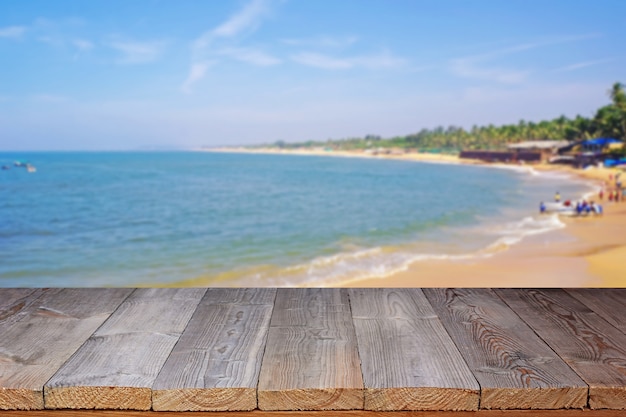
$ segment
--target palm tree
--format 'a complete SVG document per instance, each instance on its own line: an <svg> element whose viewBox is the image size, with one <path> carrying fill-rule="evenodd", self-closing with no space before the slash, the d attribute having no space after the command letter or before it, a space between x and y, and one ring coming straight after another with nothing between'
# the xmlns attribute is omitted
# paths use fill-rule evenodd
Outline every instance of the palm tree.
<svg viewBox="0 0 626 417"><path fill-rule="evenodd" d="M618 125L612 128L620 133L618 137L622 139L626 138L626 94L624 90L624 86L622 83L616 82L609 91L609 95L612 99L615 110L612 115L614 119L614 123Z"/></svg>
<svg viewBox="0 0 626 417"><path fill-rule="evenodd" d="M622 83L616 82L609 91L609 95L612 100L614 105L622 110L626 110L626 94L624 90L624 86Z"/></svg>

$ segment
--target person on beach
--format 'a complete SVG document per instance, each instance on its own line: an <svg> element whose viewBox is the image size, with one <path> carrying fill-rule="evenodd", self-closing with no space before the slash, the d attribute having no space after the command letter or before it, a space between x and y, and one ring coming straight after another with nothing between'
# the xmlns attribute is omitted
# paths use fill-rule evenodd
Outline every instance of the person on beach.
<svg viewBox="0 0 626 417"><path fill-rule="evenodd" d="M543 201L540 204L540 213L545 213L546 209L546 207Z"/></svg>
<svg viewBox="0 0 626 417"><path fill-rule="evenodd" d="M593 210L593 212L597 215L601 215L603 211L601 204L592 202Z"/></svg>
<svg viewBox="0 0 626 417"><path fill-rule="evenodd" d="M561 197L559 192L557 191L555 194L554 199L556 203L560 202Z"/></svg>
<svg viewBox="0 0 626 417"><path fill-rule="evenodd" d="M582 212L583 209L582 204L579 200L576 204L576 212L577 216L580 216Z"/></svg>

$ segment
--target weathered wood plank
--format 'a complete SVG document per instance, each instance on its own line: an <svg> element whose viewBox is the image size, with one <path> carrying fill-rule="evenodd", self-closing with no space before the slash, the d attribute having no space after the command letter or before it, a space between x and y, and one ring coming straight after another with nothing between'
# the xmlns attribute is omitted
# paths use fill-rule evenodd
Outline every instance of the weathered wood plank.
<svg viewBox="0 0 626 417"><path fill-rule="evenodd" d="M498 289L497 292L504 301L562 358L574 369L589 386L589 406L594 409L603 408L626 409L626 336L587 307L562 290L558 289L526 290Z"/></svg>
<svg viewBox="0 0 626 417"><path fill-rule="evenodd" d="M153 409L157 411L201 411L252 410L257 407L257 397L256 392L262 358L276 293L276 289L209 289L201 302L184 332L161 371L153 387Z"/></svg>
<svg viewBox="0 0 626 417"><path fill-rule="evenodd" d="M278 289L258 386L258 407L262 410L308 410L363 409L363 385L355 335L346 289Z"/></svg>
<svg viewBox="0 0 626 417"><path fill-rule="evenodd" d="M579 289L565 289L569 294L584 304L624 333L626 333L626 289L622 288L615 288L611 289L605 288L581 288Z"/></svg>
<svg viewBox="0 0 626 417"><path fill-rule="evenodd" d="M2 317L3 311L12 309L14 305L20 304L21 300L28 298L34 293L38 293L37 297L43 293L43 289L23 288L0 288L0 321Z"/></svg>
<svg viewBox="0 0 626 417"><path fill-rule="evenodd" d="M13 305L5 311L0 327L0 409L16 409L23 410L40 409L44 408L43 385L59 368L89 337L109 316L133 290L127 289L54 289L24 292L24 298L12 297L12 301L4 305Z"/></svg>
<svg viewBox="0 0 626 417"><path fill-rule="evenodd" d="M481 408L490 409L542 409L583 408L587 403L588 387L568 365L542 340L490 289L425 289L424 292L455 342L481 386Z"/></svg>
<svg viewBox="0 0 626 417"><path fill-rule="evenodd" d="M85 343L72 357L50 380L44 387L45 408L108 409L128 409L149 410L151 406L151 388L161 368L191 317L206 289L137 289Z"/></svg>
<svg viewBox="0 0 626 417"><path fill-rule="evenodd" d="M476 412L456 411L394 411L381 412L360 410L356 411L345 410L341 411L264 411L257 410L246 412L194 412L188 413L157 411L125 411L103 410L52 410L30 411L0 411L0 417L182 417L186 416L195 417L623 417L623 411L617 410L566 409L568 410L480 410Z"/></svg>
<svg viewBox="0 0 626 417"><path fill-rule="evenodd" d="M364 409L369 410L385 411L396 410L477 410L479 403L479 386L462 357L420 289L353 289L349 291L352 312L357 338L365 388Z"/></svg>
<svg viewBox="0 0 626 417"><path fill-rule="evenodd" d="M0 325L10 322L15 322L22 318L24 314L28 314L28 307L38 299L41 295L50 290L44 289L14 288L2 288L0 291Z"/></svg>

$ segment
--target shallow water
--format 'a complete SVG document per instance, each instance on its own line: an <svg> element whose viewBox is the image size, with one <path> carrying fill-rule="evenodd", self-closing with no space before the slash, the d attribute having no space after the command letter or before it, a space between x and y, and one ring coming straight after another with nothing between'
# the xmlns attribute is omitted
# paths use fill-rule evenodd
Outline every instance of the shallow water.
<svg viewBox="0 0 626 417"><path fill-rule="evenodd" d="M564 198L578 198L590 187L559 174L539 174L528 168L513 169L424 163L390 160L328 157L181 152L175 153L58 153L0 154L2 166L25 158L38 168L36 174L17 167L0 172L0 286L122 286L171 284L257 286L334 285L360 278L387 275L421 259L485 256L514 244L525 236L563 227L556 217L536 215L540 200L549 200L557 189Z"/></svg>

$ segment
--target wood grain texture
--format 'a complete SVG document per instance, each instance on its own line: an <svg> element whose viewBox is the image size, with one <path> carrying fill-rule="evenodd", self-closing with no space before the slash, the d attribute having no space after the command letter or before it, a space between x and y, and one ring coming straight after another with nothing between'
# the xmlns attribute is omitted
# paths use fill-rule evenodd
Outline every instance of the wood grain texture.
<svg viewBox="0 0 626 417"><path fill-rule="evenodd" d="M562 290L558 289L525 290L499 289L497 293L549 346L577 372L589 386L589 406L594 409L605 408L626 409L626 335L611 325L597 314Z"/></svg>
<svg viewBox="0 0 626 417"><path fill-rule="evenodd" d="M188 413L156 411L125 411L103 410L58 410L24 411L0 411L0 417L183 417L187 416L192 417L623 417L623 411L615 410L571 409L567 410L480 410L475 412L457 411L394 411L381 412L360 410L356 411L347 410L343 411L264 411L257 410L248 412L194 412Z"/></svg>
<svg viewBox="0 0 626 417"><path fill-rule="evenodd" d="M252 410L257 407L256 387L258 383L260 368L276 293L276 289L209 289L201 302L176 346L161 371L153 387L153 409L157 411L199 411Z"/></svg>
<svg viewBox="0 0 626 417"><path fill-rule="evenodd" d="M588 307L624 333L626 333L626 289L622 288L604 288L584 289L565 289L569 294Z"/></svg>
<svg viewBox="0 0 626 417"><path fill-rule="evenodd" d="M85 343L59 371L44 386L45 408L108 409L128 409L149 410L151 406L151 388L161 368L186 326L206 289L136 289L119 307L115 312Z"/></svg>
<svg viewBox="0 0 626 417"><path fill-rule="evenodd" d="M544 409L581 408L587 405L588 387L568 365L492 291L488 289L425 289L424 292L465 359L481 386L481 408L490 409Z"/></svg>
<svg viewBox="0 0 626 417"><path fill-rule="evenodd" d="M127 289L51 289L51 290L24 291L21 296L14 296L19 293L2 290L5 307L0 327L0 409L40 409L44 408L43 385L59 368L90 336L109 316L133 290Z"/></svg>
<svg viewBox="0 0 626 417"><path fill-rule="evenodd" d="M21 317L19 312L23 310L45 292L47 290L41 289L15 288L0 288L0 325L8 320L17 321Z"/></svg>
<svg viewBox="0 0 626 417"><path fill-rule="evenodd" d="M363 385L355 335L346 289L278 289L258 386L258 407L263 410L308 410L363 409Z"/></svg>
<svg viewBox="0 0 626 417"><path fill-rule="evenodd" d="M479 386L469 369L421 290L417 289L350 289L349 294L361 360L365 390L364 409L369 410L385 411L394 410L477 410L479 403Z"/></svg>

